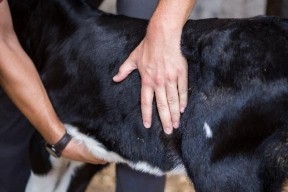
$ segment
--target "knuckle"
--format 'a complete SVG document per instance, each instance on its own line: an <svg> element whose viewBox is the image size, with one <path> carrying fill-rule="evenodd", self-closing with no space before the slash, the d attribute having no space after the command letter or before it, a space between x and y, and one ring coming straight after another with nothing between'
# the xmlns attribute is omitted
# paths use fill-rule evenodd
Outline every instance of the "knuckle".
<svg viewBox="0 0 288 192"><path fill-rule="evenodd" d="M162 86L164 83L164 79L162 75L156 75L154 78L155 85L158 86Z"/></svg>
<svg viewBox="0 0 288 192"><path fill-rule="evenodd" d="M142 108L146 108L150 106L151 105L151 101L150 103L148 99L143 99L141 102Z"/></svg>
<svg viewBox="0 0 288 192"><path fill-rule="evenodd" d="M167 71L165 77L165 79L169 82L173 82L177 80L178 73L177 75L178 72L176 71L177 70L173 71L169 70L171 71Z"/></svg>
<svg viewBox="0 0 288 192"><path fill-rule="evenodd" d="M182 96L186 96L188 92L188 89L186 88L180 88L182 89L178 89L178 90L180 97Z"/></svg>
<svg viewBox="0 0 288 192"><path fill-rule="evenodd" d="M142 97L141 95L141 105L145 107L147 106L151 106L152 104L153 97L151 97L147 95L143 95Z"/></svg>
<svg viewBox="0 0 288 192"><path fill-rule="evenodd" d="M175 73L168 73L166 76L166 80L169 82L173 82L177 80L177 74Z"/></svg>
<svg viewBox="0 0 288 192"><path fill-rule="evenodd" d="M141 78L142 84L143 85L150 85L151 83L150 78L146 77L148 76L144 76Z"/></svg>
<svg viewBox="0 0 288 192"><path fill-rule="evenodd" d="M162 103L157 103L157 107L159 112L162 112L168 109L168 106L166 104Z"/></svg>
<svg viewBox="0 0 288 192"><path fill-rule="evenodd" d="M176 120L180 118L180 111L178 110L173 110L172 112L171 110L171 115L172 119Z"/></svg>
<svg viewBox="0 0 288 192"><path fill-rule="evenodd" d="M172 105L177 103L178 102L178 98L174 97L170 97L166 99L168 100L167 101L169 105Z"/></svg>
<svg viewBox="0 0 288 192"><path fill-rule="evenodd" d="M177 72L180 78L187 78L188 72L188 68L184 67L179 67L181 68L178 68Z"/></svg>
<svg viewBox="0 0 288 192"><path fill-rule="evenodd" d="M119 73L121 74L125 73L126 70L124 66L121 66L119 69Z"/></svg>
<svg viewBox="0 0 288 192"><path fill-rule="evenodd" d="M119 68L119 72L122 73L127 73L125 72L129 70L129 68L128 64L124 64Z"/></svg>
<svg viewBox="0 0 288 192"><path fill-rule="evenodd" d="M178 106L177 108L173 108L170 110L171 118L175 120L179 119L180 115L180 110Z"/></svg>

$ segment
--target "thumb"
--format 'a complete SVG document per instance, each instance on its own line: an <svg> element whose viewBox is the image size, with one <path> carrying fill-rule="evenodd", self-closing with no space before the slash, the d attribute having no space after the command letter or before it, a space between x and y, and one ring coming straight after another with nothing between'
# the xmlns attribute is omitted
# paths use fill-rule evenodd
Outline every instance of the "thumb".
<svg viewBox="0 0 288 192"><path fill-rule="evenodd" d="M130 56L121 66L119 69L118 73L113 77L113 79L115 82L119 82L124 80L131 72L137 68L136 63L132 61L131 60Z"/></svg>

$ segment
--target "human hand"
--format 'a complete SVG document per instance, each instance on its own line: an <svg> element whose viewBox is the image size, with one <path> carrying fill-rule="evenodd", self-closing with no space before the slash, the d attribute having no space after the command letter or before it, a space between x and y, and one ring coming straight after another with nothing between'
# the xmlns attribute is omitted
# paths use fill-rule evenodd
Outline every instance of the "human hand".
<svg viewBox="0 0 288 192"><path fill-rule="evenodd" d="M172 34L165 32L161 32L161 30L150 30L148 29L145 37L135 50L131 53L126 61L122 65L113 80L119 82L125 79L134 69L138 69L140 73L142 82L141 91L141 107L143 123L146 128L151 127L152 107L152 102L155 94L158 111L165 133L171 134L174 128L179 128L180 112L184 112L187 102L188 78L188 69L187 62L181 53L180 47L181 31Z"/></svg>
<svg viewBox="0 0 288 192"><path fill-rule="evenodd" d="M71 160L73 160L87 163L96 164L106 164L107 162L94 156L87 148L82 142L77 142L73 137L72 139L68 144L63 151L61 156Z"/></svg>

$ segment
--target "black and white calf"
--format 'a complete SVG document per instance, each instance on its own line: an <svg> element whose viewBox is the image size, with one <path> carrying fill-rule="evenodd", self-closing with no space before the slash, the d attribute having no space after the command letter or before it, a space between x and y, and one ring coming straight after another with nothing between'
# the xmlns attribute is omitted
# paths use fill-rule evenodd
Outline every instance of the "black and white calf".
<svg viewBox="0 0 288 192"><path fill-rule="evenodd" d="M31 57L39 72L57 113L66 126L68 132L81 142L84 142L94 155L111 162L124 162L136 169L158 175L170 172L187 172L197 191L204 192L240 192L281 191L283 182L288 174L288 19L272 17L259 17L244 19L209 19L188 21L183 30L181 45L182 52L189 64L189 101L186 111L181 117L181 126L171 135L164 135L155 105L153 111L153 124L151 129L145 129L142 124L140 105L140 76L136 70L126 80L118 84L113 82L112 78L117 72L119 67L144 36L147 21L103 13L91 7L82 0L9 0L15 29L24 48ZM43 150L37 149L39 142L35 141L31 150L33 172L27 186L27 191L66 191L75 168L82 167L81 163L50 157ZM75 175L79 183L82 178ZM93 167L85 170L95 171Z"/></svg>

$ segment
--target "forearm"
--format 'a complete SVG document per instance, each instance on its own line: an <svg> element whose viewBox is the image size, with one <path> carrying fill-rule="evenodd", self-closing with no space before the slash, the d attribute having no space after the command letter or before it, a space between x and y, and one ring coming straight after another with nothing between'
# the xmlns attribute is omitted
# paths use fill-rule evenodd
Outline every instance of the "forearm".
<svg viewBox="0 0 288 192"><path fill-rule="evenodd" d="M154 13L151 18L148 28L148 32L151 31L154 33L161 33L162 35L166 35L168 36L173 34L173 33L177 35L181 35L182 29L188 18L195 4L196 0L159 0L158 6L157 7Z"/></svg>
<svg viewBox="0 0 288 192"><path fill-rule="evenodd" d="M17 39L13 40L9 40L9 42L0 42L1 45L0 50L1 50L0 57L0 79L1 85L4 89L11 99L27 118L38 130L41 134L48 142L53 143L64 134L64 129L60 130L61 125L53 109L45 90L34 66L32 62L20 46L17 41Z"/></svg>
<svg viewBox="0 0 288 192"><path fill-rule="evenodd" d="M0 78L0 83L4 90L19 109L38 130L49 143L55 143L58 139L62 137L65 131L63 126L57 117L55 113L45 90L36 69L31 60L21 47L14 32L7 1L4 0L0 5Z"/></svg>

